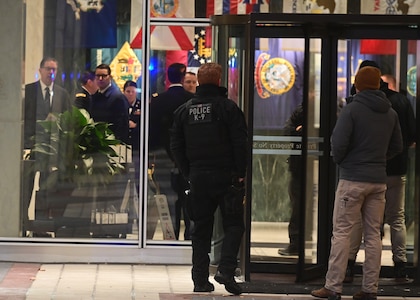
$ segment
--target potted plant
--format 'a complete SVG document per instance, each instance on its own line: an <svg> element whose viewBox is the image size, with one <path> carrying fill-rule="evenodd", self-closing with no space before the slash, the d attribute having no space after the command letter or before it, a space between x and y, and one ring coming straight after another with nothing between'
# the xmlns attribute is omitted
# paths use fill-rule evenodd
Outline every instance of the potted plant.
<svg viewBox="0 0 420 300"><path fill-rule="evenodd" d="M51 188L60 183L73 183L80 187L87 184L96 186L108 184L114 175L119 173L125 169L123 165L118 162L118 155L113 146L117 145L121 143L109 128L109 124L104 122L94 122L86 110L73 107L72 109L59 114L51 114L47 120L38 121L38 124L43 128L43 132L38 134L38 138L30 154L30 158L36 158L34 165L36 169L48 174L44 188Z"/></svg>
<svg viewBox="0 0 420 300"><path fill-rule="evenodd" d="M56 215L63 213L66 203L73 201L89 201L92 205L92 210L95 210L98 190L101 186L105 187L112 182L115 175L122 173L125 169L124 165L119 162L120 157L115 150L115 146L121 144L110 129L108 123L94 121L86 110L73 107L72 109L59 114L50 114L48 119L36 122L43 129L37 131L34 147L29 154L28 158L33 160L31 172L40 171L39 190L36 196L37 204L43 205L48 213L47 218L54 218L50 211L59 211Z"/></svg>

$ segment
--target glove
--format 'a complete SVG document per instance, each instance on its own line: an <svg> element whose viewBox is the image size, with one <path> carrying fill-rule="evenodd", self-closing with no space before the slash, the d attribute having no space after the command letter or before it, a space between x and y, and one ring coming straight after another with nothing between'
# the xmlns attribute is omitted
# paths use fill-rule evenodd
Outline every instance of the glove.
<svg viewBox="0 0 420 300"><path fill-rule="evenodd" d="M245 190L244 181L239 181L238 177L234 176L232 179L232 183L224 197L225 213L228 214L243 214L244 210L245 196Z"/></svg>

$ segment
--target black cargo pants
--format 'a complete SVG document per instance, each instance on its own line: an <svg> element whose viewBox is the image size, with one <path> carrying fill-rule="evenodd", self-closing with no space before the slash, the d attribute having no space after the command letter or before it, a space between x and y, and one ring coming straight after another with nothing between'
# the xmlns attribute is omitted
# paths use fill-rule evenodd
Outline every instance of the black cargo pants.
<svg viewBox="0 0 420 300"><path fill-rule="evenodd" d="M236 205L236 209L232 209L229 197L233 196L230 193L232 182L232 176L230 171L207 171L191 170L190 178L191 194L189 206L191 218L194 222L194 228L192 234L192 244L193 250L192 261L193 265L192 270L192 278L195 284L202 284L208 280L210 259L209 255L211 248L211 241L213 229L214 214L218 206L220 207L223 225L224 235L221 253L221 259L218 269L224 274L229 276L233 275L237 265L237 256L241 242L244 230L243 211L243 207L242 203Z"/></svg>

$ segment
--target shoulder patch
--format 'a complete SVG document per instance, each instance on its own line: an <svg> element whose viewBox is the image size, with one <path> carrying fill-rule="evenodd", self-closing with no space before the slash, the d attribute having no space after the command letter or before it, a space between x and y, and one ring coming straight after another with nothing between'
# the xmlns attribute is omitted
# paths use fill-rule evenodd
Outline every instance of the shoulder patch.
<svg viewBox="0 0 420 300"><path fill-rule="evenodd" d="M78 93L74 96L77 97L85 97L83 98L87 97L86 94L82 93Z"/></svg>
<svg viewBox="0 0 420 300"><path fill-rule="evenodd" d="M154 93L153 92L152 97L157 97L158 95L158 93Z"/></svg>

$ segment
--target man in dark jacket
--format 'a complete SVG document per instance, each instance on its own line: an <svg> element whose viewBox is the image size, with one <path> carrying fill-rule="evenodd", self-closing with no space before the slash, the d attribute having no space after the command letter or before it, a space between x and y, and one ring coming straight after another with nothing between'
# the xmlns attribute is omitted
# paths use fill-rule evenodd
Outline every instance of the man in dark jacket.
<svg viewBox="0 0 420 300"><path fill-rule="evenodd" d="M339 116L331 138L333 161L339 165L339 180L336 192L333 217L333 233L327 274L324 287L310 292L314 297L340 300L342 291L350 244L350 237L353 225L362 217L365 240L365 259L363 267L363 279L362 290L352 297L356 300L372 300L376 299L381 262L382 246L380 228L382 223L385 206L386 178L386 161L401 152L403 148L401 132L397 113L391 108L391 104L383 92L379 90L380 84L380 70L374 67L367 66L359 70L355 78L355 87L357 92L352 102L345 106Z"/></svg>
<svg viewBox="0 0 420 300"><path fill-rule="evenodd" d="M79 79L80 87L76 93L75 96L74 105L79 108L82 108L90 112L92 97L98 90L98 88L97 84L95 80L95 73L92 71L88 70L83 73Z"/></svg>
<svg viewBox="0 0 420 300"><path fill-rule="evenodd" d="M35 124L37 120L45 120L50 113L61 113L71 108L71 103L69 95L65 89L54 82L57 75L58 62L55 58L47 57L42 59L39 70L40 80L26 85L25 88L25 99L24 104L25 108L24 113L24 148L30 149L36 141L35 133L40 130L43 131L40 125Z"/></svg>
<svg viewBox="0 0 420 300"><path fill-rule="evenodd" d="M242 292L241 288L234 279L234 274L237 264L237 256L244 230L243 215L243 184L246 170L247 134L247 128L243 113L235 103L226 97L226 89L219 87L222 69L220 65L213 63L207 63L200 67L197 74L199 83L195 97L175 111L170 144L175 161L184 177L190 182L191 190L190 206L191 210L191 217L194 221L194 229L192 235L192 245L193 249L192 262L192 279L194 283L194 292L210 292L214 290L214 286L208 281L209 271L209 257L215 210L220 207L223 222L224 236L221 254L221 259L214 279L218 282L225 285L225 289L229 292L237 295Z"/></svg>
<svg viewBox="0 0 420 300"><path fill-rule="evenodd" d="M384 92L391 104L393 109L397 112L403 140L403 152L388 160L386 168L387 174L387 185L385 211L385 217L384 221L390 225L392 251L393 255L395 281L399 282L406 282L407 278L406 265L407 260L406 253L406 236L405 213L405 187L408 162L408 149L415 141L416 127L414 113L411 105L408 99L403 95L388 88L388 84L381 80L380 86L380 90ZM354 266L356 258L362 239L362 223L360 219L355 225L352 233L350 247L348 266L344 282L353 282ZM360 68L368 66L379 68L375 61L366 60L361 63Z"/></svg>
<svg viewBox="0 0 420 300"><path fill-rule="evenodd" d="M56 59L51 57L44 57L40 63L39 74L41 80L25 85L24 114L24 149L32 149L35 143L47 143L57 148L57 143L53 141L44 133L44 129L36 122L43 120L50 119L53 113L59 114L71 108L71 103L69 94L64 88L55 83L55 80L57 75L58 63ZM52 168L57 166L57 162L55 158L51 157L46 164L47 169L40 170L40 176L39 183L41 191L44 195L49 188L47 184L48 175ZM38 193L35 209L35 216L37 219L42 218L48 218L48 198L39 196L42 193ZM35 175L32 169L28 176L29 184L23 188L28 193L29 197L25 199L28 203L25 207L29 205L29 199L33 189L33 179ZM32 153L30 158L36 160L36 156ZM40 233L34 233L35 236Z"/></svg>
<svg viewBox="0 0 420 300"><path fill-rule="evenodd" d="M301 155L290 155L288 159L288 167L290 175L288 190L291 207L291 213L288 226L289 244L286 249L279 249L278 251L279 255L294 256L298 255L300 245L299 241L300 237L299 222L299 217L301 205L301 198L302 190L301 186L302 164L302 159ZM304 120L303 107L301 103L293 112L287 121L284 127L284 134L290 136L302 136L303 124Z"/></svg>
<svg viewBox="0 0 420 300"><path fill-rule="evenodd" d="M99 64L95 70L95 79L99 89L98 92L93 95L91 105L90 113L95 122L106 122L110 124L110 128L114 133L116 138L125 143L128 143L129 129L128 102L126 98L122 93L118 87L112 84L111 68L106 64Z"/></svg>
<svg viewBox="0 0 420 300"><path fill-rule="evenodd" d="M167 73L167 77L170 83L168 90L162 93L152 95L150 106L149 148L154 157L156 164L154 174L154 178L158 182L161 194L165 194L167 198L173 221L175 238L178 239L180 231L182 214L183 215L185 227L184 234L184 240L190 240L191 222L185 205L186 197L185 190L188 189L187 184L179 172L174 163L169 147L170 140L169 131L173 122L173 112L180 106L193 97L193 94L185 90L182 85L186 72L186 66L181 63L173 63L168 68ZM166 182L170 182L171 188L165 188L169 186ZM176 193L176 199L174 199L174 190Z"/></svg>

